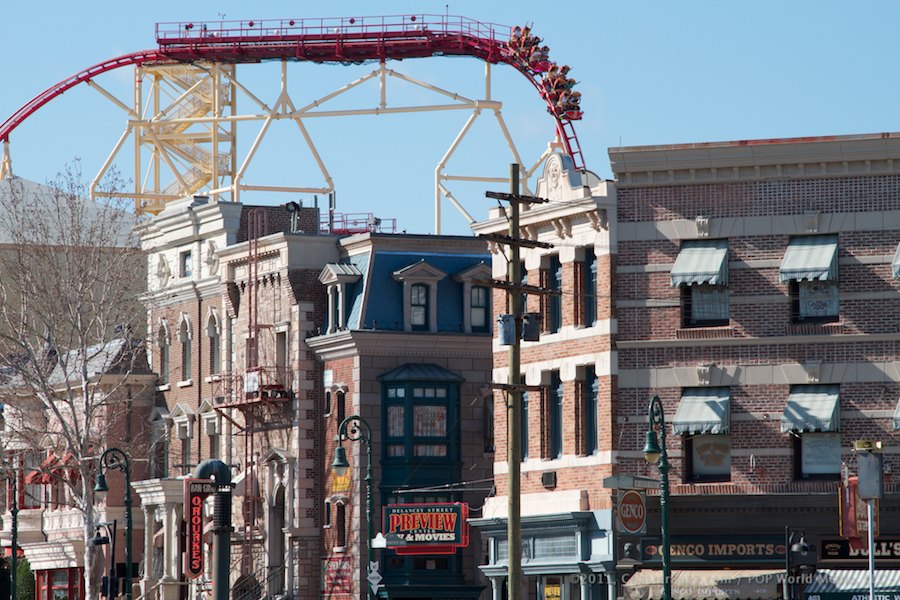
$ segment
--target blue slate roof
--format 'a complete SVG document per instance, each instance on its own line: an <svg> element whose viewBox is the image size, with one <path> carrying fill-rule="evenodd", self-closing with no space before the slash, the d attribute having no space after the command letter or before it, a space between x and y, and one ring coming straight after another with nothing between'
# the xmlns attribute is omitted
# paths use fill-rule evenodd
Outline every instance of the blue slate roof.
<svg viewBox="0 0 900 600"><path fill-rule="evenodd" d="M490 264L490 257L488 253L459 254L406 251L380 251L376 249L369 253L350 257L349 262L357 267L363 275L357 283L347 288L350 309L348 315L348 329L404 330L403 300L403 283L395 280L393 276L394 272L424 260L428 264L447 274L445 278L438 282L437 297L437 331L449 333L464 331L464 317L463 284L452 279L454 275L481 263Z"/></svg>
<svg viewBox="0 0 900 600"><path fill-rule="evenodd" d="M447 382L460 383L464 381L462 377L438 365L425 363L426 364L408 363L379 376L378 379L383 382L409 382L414 381Z"/></svg>

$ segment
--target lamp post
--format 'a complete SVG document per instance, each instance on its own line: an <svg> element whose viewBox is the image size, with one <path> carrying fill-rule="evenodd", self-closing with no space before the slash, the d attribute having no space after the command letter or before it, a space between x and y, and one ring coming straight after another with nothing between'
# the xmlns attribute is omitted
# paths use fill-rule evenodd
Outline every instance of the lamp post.
<svg viewBox="0 0 900 600"><path fill-rule="evenodd" d="M785 600L791 600L794 596L793 592L796 588L793 580L794 574L794 566L798 569L808 566L805 560L800 565L791 565L797 560L791 560L796 556L800 556L802 561L807 556L813 548L806 540L804 532L793 531L787 525L785 528L785 582L783 587Z"/></svg>
<svg viewBox="0 0 900 600"><path fill-rule="evenodd" d="M123 472L125 481L125 489L123 502L125 510L125 573L124 577L125 595L125 600L132 600L132 533L133 527L132 514L131 479L130 462L125 452L117 448L107 448L100 457L100 468L94 488L94 492L102 496L108 491L105 475L105 471L112 470L118 470Z"/></svg>
<svg viewBox="0 0 900 600"><path fill-rule="evenodd" d="M15 458L11 457L11 461L3 463L6 473L4 478L12 484L7 492L10 501L9 506L11 518L11 543L9 584L10 596L11 600L17 600L17 549L18 527L18 515L19 511L18 502L18 470L15 465L11 462Z"/></svg>
<svg viewBox="0 0 900 600"><path fill-rule="evenodd" d="M654 394L649 405L649 429L646 433L646 441L643 453L648 463L657 465L660 475L660 503L661 525L661 550L663 574L663 600L672 600L671 589L671 572L668 513L669 489L668 473L670 468L666 447L666 431L665 418L662 403L659 397ZM659 442L657 438L656 428L659 428Z"/></svg>
<svg viewBox="0 0 900 600"><path fill-rule="evenodd" d="M371 441L371 429L368 423L361 417L356 414L345 418L338 427L338 434L339 444L335 451L334 459L331 466L334 473L339 476L345 475L349 467L346 452L341 443L345 435L349 441L361 441L365 447L367 456L367 468L365 480L366 486L366 510L367 528L366 547L368 564L366 568L367 578L366 584L368 592L368 598L374 599L374 595L371 590L371 585L368 580L369 570L374 561L374 550L372 546L372 540L374 536L373 511L373 500L372 489L374 480Z"/></svg>
<svg viewBox="0 0 900 600"><path fill-rule="evenodd" d="M116 573L116 551L117 521L114 520L110 523L98 523L95 536L90 543L93 547L110 544L109 565L109 569L106 584L106 595L110 600L114 598L118 595L118 585ZM101 529L105 529L107 534L105 537L101 533Z"/></svg>

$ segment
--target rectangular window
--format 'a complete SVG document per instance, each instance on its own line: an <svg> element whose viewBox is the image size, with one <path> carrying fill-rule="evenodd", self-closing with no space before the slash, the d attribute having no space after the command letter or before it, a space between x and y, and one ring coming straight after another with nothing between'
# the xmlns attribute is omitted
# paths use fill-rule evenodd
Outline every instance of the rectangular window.
<svg viewBox="0 0 900 600"><path fill-rule="evenodd" d="M795 438L795 453L799 478L804 479L838 479L841 471L841 456L840 433L803 433Z"/></svg>
<svg viewBox="0 0 900 600"><path fill-rule="evenodd" d="M727 287L722 285L697 284L688 286L682 286L682 327L703 327L724 326L729 324L729 309L728 302L729 296Z"/></svg>
<svg viewBox="0 0 900 600"><path fill-rule="evenodd" d="M598 417L599 382L596 373L595 367L591 366L585 368L585 375L582 387L583 400L582 401L583 407L582 414L583 420L582 424L583 438L583 453L586 455L594 454L598 448L597 432L598 430Z"/></svg>
<svg viewBox="0 0 900 600"><path fill-rule="evenodd" d="M188 251L181 252L179 259L179 271L180 277L185 278L192 277L192 253L190 250Z"/></svg>
<svg viewBox="0 0 900 600"><path fill-rule="evenodd" d="M686 452L689 462L686 475L688 480L696 482L725 481L730 481L731 453L731 447L730 434L702 434L685 437Z"/></svg>
<svg viewBox="0 0 900 600"><path fill-rule="evenodd" d="M423 406L419 405L414 407L413 416L413 434L417 437L442 437L446 436L447 428L447 406Z"/></svg>
<svg viewBox="0 0 900 600"><path fill-rule="evenodd" d="M554 255L550 259L548 274L548 287L552 293L547 297L548 311L548 318L547 331L551 333L558 332L562 325L562 297L560 292L562 291L562 266L558 256Z"/></svg>
<svg viewBox="0 0 900 600"><path fill-rule="evenodd" d="M387 436L391 438L401 438L404 436L405 416L405 407L401 405L393 405L387 407L388 423L387 432Z"/></svg>
<svg viewBox="0 0 900 600"><path fill-rule="evenodd" d="M410 321L412 330L428 330L428 286L421 284L413 284L410 289Z"/></svg>
<svg viewBox="0 0 900 600"><path fill-rule="evenodd" d="M563 385L558 370L551 373L551 380L549 392L548 422L549 430L549 458L560 458L563 454L563 437L562 433L564 390Z"/></svg>
<svg viewBox="0 0 900 600"><path fill-rule="evenodd" d="M529 391L523 391L521 395L521 412L520 419L521 441L521 458L523 462L528 458L529 452Z"/></svg>
<svg viewBox="0 0 900 600"><path fill-rule="evenodd" d="M839 318L839 288L836 281L790 281L789 290L791 303L792 321L796 323L822 323L837 322Z"/></svg>
<svg viewBox="0 0 900 600"><path fill-rule="evenodd" d="M596 320L597 312L597 264L595 252L593 247L589 246L584 249L585 255L581 266L582 274L581 301L581 325L588 327L592 326Z"/></svg>
<svg viewBox="0 0 900 600"><path fill-rule="evenodd" d="M346 417L346 394L342 391L338 391L336 395L336 401L337 405L336 410L336 420L338 427L343 422Z"/></svg>
<svg viewBox="0 0 900 600"><path fill-rule="evenodd" d="M471 328L473 332L486 332L488 329L488 288L481 286L475 286L471 288L471 311L470 316Z"/></svg>
<svg viewBox="0 0 900 600"><path fill-rule="evenodd" d="M336 507L335 523L336 535L336 541L337 547L343 548L346 547L346 506L340 502Z"/></svg>
<svg viewBox="0 0 900 600"><path fill-rule="evenodd" d="M484 452L494 452L494 400L492 395L484 397L483 402L483 420L484 442Z"/></svg>
<svg viewBox="0 0 900 600"><path fill-rule="evenodd" d="M332 507L331 502L325 502L324 519L324 527L331 527L332 511Z"/></svg>

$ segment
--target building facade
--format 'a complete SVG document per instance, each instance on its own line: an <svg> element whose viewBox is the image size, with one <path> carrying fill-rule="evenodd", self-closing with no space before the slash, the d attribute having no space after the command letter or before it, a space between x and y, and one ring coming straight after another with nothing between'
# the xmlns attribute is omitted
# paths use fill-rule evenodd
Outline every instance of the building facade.
<svg viewBox="0 0 900 600"><path fill-rule="evenodd" d="M341 260L326 265L319 276L328 293L328 317L320 335L306 340L324 367L322 405L325 456L331 456L339 444L349 453L352 470L340 478L331 471L329 460L320 466L325 483L323 552L324 592L326 598L357 598L366 596L366 541L365 470L373 461L373 530L391 539L390 525L382 519L382 508L393 504L431 506L464 502L474 512L480 511L491 485L493 458L490 417L491 335L490 258L483 241L468 237L364 234L341 239ZM390 547L377 552L378 573L382 578L378 598L478 598L485 585L476 568L481 556L480 538L474 534L465 548L430 552L427 545L411 555ZM350 416L362 416L372 455L367 460L365 440L354 441L340 425Z"/></svg>
<svg viewBox="0 0 900 600"><path fill-rule="evenodd" d="M801 536L811 547L821 577L832 577L834 569L865 568L864 554L852 551L840 534L838 483L858 470L852 448L854 440L883 440L887 493L880 507L880 534L886 541L898 536L898 499L891 472L898 467L894 416L900 396L897 253L900 240L900 143L895 133L878 135L622 148L609 150L618 194L618 261L615 268L618 372L617 407L614 428L618 472L658 477L641 454L650 398L659 395L667 422L667 449L671 465L670 530L676 586L689 596L718 576L727 582L728 572L691 569L752 569L762 585L756 597L797 597L807 580L782 590L783 571L809 559L790 552ZM648 598L659 592L659 500L650 497L647 533L618 536L618 555L632 566L644 566L618 593L633 598ZM885 565L898 564L888 553Z"/></svg>
<svg viewBox="0 0 900 600"><path fill-rule="evenodd" d="M593 174L578 172L567 155L553 154L547 159L535 193L549 202L534 205L521 213L519 234L522 239L551 243L553 248L522 248L523 282L557 292L552 295L526 295L524 313L540 313L540 340L521 342L522 379L529 388L521 400L521 502L524 588L530 598L605 598L614 566L611 493L601 486L604 478L613 474L618 441L614 435L616 378L613 339L615 324L610 302L615 254L616 192L610 183L598 180ZM506 518L509 492L507 450L507 392L499 391L494 394L496 453L494 472L497 494L487 500L483 517L472 522L488 540L487 561L480 567L492 583L491 598L504 598L508 562ZM509 226L505 212L494 208L487 220L473 227L478 234L506 234ZM493 381L508 382L508 349L494 337ZM492 244L493 278L506 281L508 249ZM508 312L506 290L494 292L494 318Z"/></svg>

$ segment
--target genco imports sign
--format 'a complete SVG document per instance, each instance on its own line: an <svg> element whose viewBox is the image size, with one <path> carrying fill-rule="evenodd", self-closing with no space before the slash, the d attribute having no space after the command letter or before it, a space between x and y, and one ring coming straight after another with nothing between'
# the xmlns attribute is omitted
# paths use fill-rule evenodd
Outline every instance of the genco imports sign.
<svg viewBox="0 0 900 600"><path fill-rule="evenodd" d="M646 498L645 493L641 490L620 490L618 492L617 514L618 532L624 534L642 534L646 533Z"/></svg>
<svg viewBox="0 0 900 600"><path fill-rule="evenodd" d="M434 504L398 504L385 506L383 510L384 535L387 547L402 555L425 554L454 554L457 548L468 546L469 538L468 519L468 505L464 503L436 503Z"/></svg>

